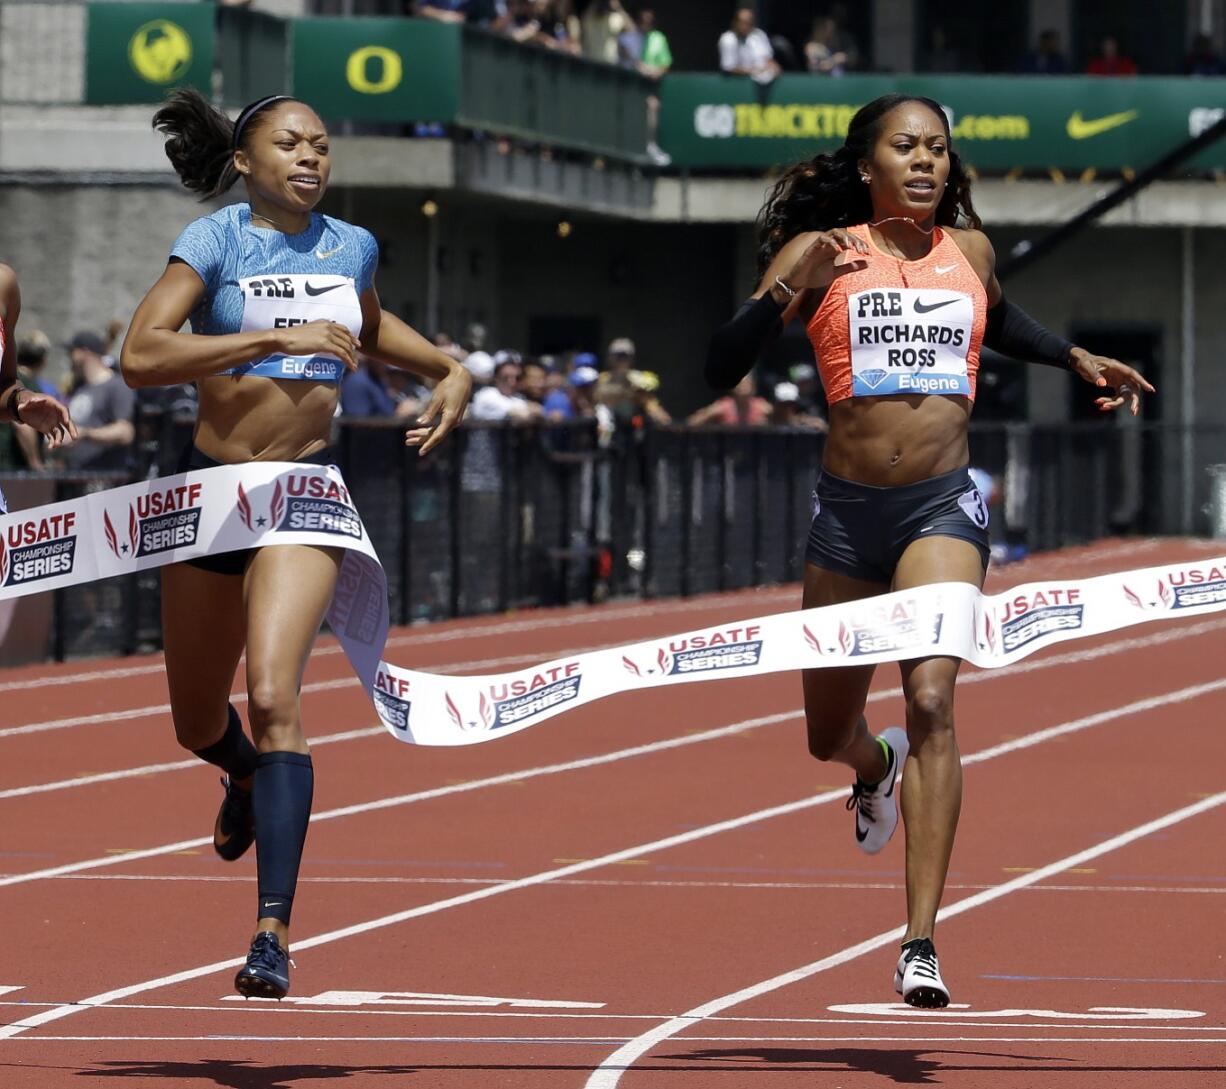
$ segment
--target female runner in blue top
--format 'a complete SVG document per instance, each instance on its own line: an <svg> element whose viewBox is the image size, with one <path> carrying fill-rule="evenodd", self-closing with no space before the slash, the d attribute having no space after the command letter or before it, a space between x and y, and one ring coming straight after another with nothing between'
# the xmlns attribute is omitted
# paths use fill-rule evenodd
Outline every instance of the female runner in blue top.
<svg viewBox="0 0 1226 1089"><path fill-rule="evenodd" d="M296 99L275 95L247 106L233 123L194 91L180 91L154 115L154 125L167 136L166 152L185 187L207 198L220 196L242 177L249 202L233 204L189 224L172 248L168 266L136 310L122 353L123 376L134 387L196 382L200 405L192 446L184 455L182 470L253 461L330 462L329 433L344 373L357 369L357 351L438 382L431 403L405 441L426 454L461 420L472 386L467 372L394 316L382 310L374 281L379 250L369 231L313 211L326 191L330 169L328 133L315 111ZM279 546L189 561L163 569L163 612L166 667L174 727L180 744L226 772L226 794L215 825L214 846L221 858L235 860L257 842L258 921L247 961L235 979L240 994L282 998L288 991L288 926L313 793L313 767L301 725L298 695L309 653L337 583L341 551L307 546ZM244 646L252 745L228 696Z"/></svg>

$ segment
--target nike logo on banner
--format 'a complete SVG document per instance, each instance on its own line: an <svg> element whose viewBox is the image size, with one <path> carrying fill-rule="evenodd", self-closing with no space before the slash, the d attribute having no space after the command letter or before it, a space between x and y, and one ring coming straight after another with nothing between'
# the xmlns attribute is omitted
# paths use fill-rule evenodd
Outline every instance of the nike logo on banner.
<svg viewBox="0 0 1226 1089"><path fill-rule="evenodd" d="M954 303L958 299L951 299L929 304L925 304L917 298L914 303L914 309L916 313L924 314ZM310 289L308 285L308 293L310 293Z"/></svg>
<svg viewBox="0 0 1226 1089"><path fill-rule="evenodd" d="M322 260L326 259L334 255L344 249L344 243L341 243L340 245L331 250L326 251L316 250L315 253L316 258Z"/></svg>
<svg viewBox="0 0 1226 1089"><path fill-rule="evenodd" d="M306 293L310 296L318 296L343 286L345 285L339 283L320 287L314 287L307 282L305 286Z"/></svg>
<svg viewBox="0 0 1226 1089"><path fill-rule="evenodd" d="M1131 122L1140 115L1136 109L1109 115L1093 120L1084 120L1079 110L1075 112L1069 117L1067 124L1067 135L1074 140L1081 140L1091 138Z"/></svg>
<svg viewBox="0 0 1226 1089"><path fill-rule="evenodd" d="M936 266L934 269L935 273L939 275L943 275L953 271L957 268L957 265L952 265L950 266Z"/></svg>

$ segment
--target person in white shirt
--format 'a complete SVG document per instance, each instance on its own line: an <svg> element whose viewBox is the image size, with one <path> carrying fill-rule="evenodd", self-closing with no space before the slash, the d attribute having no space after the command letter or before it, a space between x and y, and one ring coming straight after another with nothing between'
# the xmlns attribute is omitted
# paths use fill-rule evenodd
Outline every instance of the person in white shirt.
<svg viewBox="0 0 1226 1089"><path fill-rule="evenodd" d="M527 399L517 392L522 372L521 365L513 360L508 359L498 363L494 371L492 385L481 388L472 398L469 413L470 419L484 421L495 421L510 420L522 424L542 417L541 406Z"/></svg>
<svg viewBox="0 0 1226 1089"><path fill-rule="evenodd" d="M739 7L734 15L731 28L722 34L718 43L721 70L727 74L749 76L759 83L769 83L778 77L782 69L774 57L774 52L767 34L757 26L753 7Z"/></svg>

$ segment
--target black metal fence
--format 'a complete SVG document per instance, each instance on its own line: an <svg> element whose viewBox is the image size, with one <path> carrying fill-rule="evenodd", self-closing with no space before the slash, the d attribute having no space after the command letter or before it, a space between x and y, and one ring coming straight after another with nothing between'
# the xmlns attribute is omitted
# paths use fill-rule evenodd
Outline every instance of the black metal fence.
<svg viewBox="0 0 1226 1089"><path fill-rule="evenodd" d="M782 583L800 578L813 486L822 456L822 437L809 430L665 427L619 432L602 440L592 422L539 427L467 424L427 459L403 445L403 428L388 421L342 421L335 436L339 462L387 573L392 621L399 624L612 597L677 596ZM995 542L1014 551L1050 549L1118 534L1208 533L1215 494L1206 466L1226 459L1226 430L1167 428L1108 422L1060 426L984 425L972 428L971 462L993 479L992 531ZM131 653L161 646L159 577L156 571L58 591L38 605L17 602L29 614L18 627L23 643L0 647L0 661ZM179 454L190 438L191 420L146 411L138 421L138 472L131 475L12 474L0 479L15 506L30 506L173 471Z"/></svg>

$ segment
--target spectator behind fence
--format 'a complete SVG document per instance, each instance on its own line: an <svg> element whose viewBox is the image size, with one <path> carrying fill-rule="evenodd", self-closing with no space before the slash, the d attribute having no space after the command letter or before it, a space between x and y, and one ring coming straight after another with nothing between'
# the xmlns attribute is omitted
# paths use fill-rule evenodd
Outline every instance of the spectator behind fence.
<svg viewBox="0 0 1226 1089"><path fill-rule="evenodd" d="M953 44L944 26L937 24L931 28L929 47L919 59L918 70L937 73L969 72L973 68L967 61L961 50Z"/></svg>
<svg viewBox="0 0 1226 1089"><path fill-rule="evenodd" d="M751 372L740 381L730 394L720 398L690 415L687 422L690 426L701 426L709 424L747 426L760 426L769 422L771 415L771 403L757 394L756 380Z"/></svg>
<svg viewBox="0 0 1226 1089"><path fill-rule="evenodd" d="M1112 35L1107 35L1102 40L1098 53L1090 62L1086 70L1088 75L1112 77L1133 76L1137 74L1137 66L1133 60L1121 52L1118 39Z"/></svg>
<svg viewBox="0 0 1226 1089"><path fill-rule="evenodd" d="M805 45L806 66L809 72L834 77L840 77L846 74L848 63L848 55L837 48L836 38L838 27L834 19L828 16L816 18L813 24L809 40Z"/></svg>
<svg viewBox="0 0 1226 1089"><path fill-rule="evenodd" d="M366 356L360 356L358 371L345 375L341 389L341 412L345 417L380 417L403 418L416 414L420 406L417 398L398 396L389 383L388 369L385 364Z"/></svg>
<svg viewBox="0 0 1226 1089"><path fill-rule="evenodd" d="M590 59L617 65L619 58L618 37L630 27L632 21L619 0L589 0L580 20L583 55Z"/></svg>
<svg viewBox="0 0 1226 1089"><path fill-rule="evenodd" d="M547 370L539 361L529 359L522 363L521 377L518 386L518 393L532 404L542 405L546 395Z"/></svg>
<svg viewBox="0 0 1226 1089"><path fill-rule="evenodd" d="M667 425L672 423L672 417L661 404L657 396L660 385L659 376L653 371L632 370L627 374L628 382L632 390L632 409L631 424L636 427L641 427L648 423L658 425Z"/></svg>
<svg viewBox="0 0 1226 1089"><path fill-rule="evenodd" d="M773 393L773 404L770 417L770 423L776 426L807 428L821 432L828 432L828 426L822 417L806 413L801 407L799 388L792 382L780 382L775 387Z"/></svg>
<svg viewBox="0 0 1226 1089"><path fill-rule="evenodd" d="M629 381L629 374L636 361L636 346L629 337L618 337L610 343L607 356L607 370L600 375L596 390L596 403L606 407L620 421L628 420L632 414L633 404L633 389Z"/></svg>
<svg viewBox="0 0 1226 1089"><path fill-rule="evenodd" d="M545 419L552 421L562 421L594 418L596 414L594 394L599 373L591 364L579 364L572 370L567 385L548 394L544 403ZM590 358L594 363L595 355L582 354L575 359Z"/></svg>
<svg viewBox="0 0 1226 1089"><path fill-rule="evenodd" d="M42 436L30 426L14 420L9 424L0 426L0 470L40 470L44 469ZM40 376L51 346L49 338L39 330L34 330L22 336L17 345L17 380L20 385L31 391L48 395L62 401L59 390Z"/></svg>
<svg viewBox="0 0 1226 1089"><path fill-rule="evenodd" d="M753 7L740 6L735 12L730 29L723 33L718 42L718 47L721 70L726 74L748 76L762 84L773 82L781 72L781 68L775 59L773 49L766 33L756 26L756 17Z"/></svg>
<svg viewBox="0 0 1226 1089"><path fill-rule="evenodd" d="M69 401L69 411L78 428L78 440L64 450L63 459L70 467L80 469L121 469L129 467L135 435L133 420L135 393L105 361L106 342L95 333L84 331L76 334L66 346L70 353L74 385Z"/></svg>
<svg viewBox="0 0 1226 1089"><path fill-rule="evenodd" d="M542 407L531 402L518 391L523 369L519 362L513 359L504 359L495 366L492 384L479 389L472 397L469 415L471 419L479 421L510 421L514 423L530 423L542 417Z"/></svg>
<svg viewBox="0 0 1226 1089"><path fill-rule="evenodd" d="M1037 48L1026 54L1021 65L1021 71L1026 74L1057 75L1067 74L1070 70L1069 62L1061 47L1059 30L1049 28L1042 31L1038 37Z"/></svg>
<svg viewBox="0 0 1226 1089"><path fill-rule="evenodd" d="M1223 75L1226 71L1221 56L1214 50L1212 41L1209 35L1203 32L1195 35L1190 46L1189 52L1184 62L1184 74L1191 76L1211 77Z"/></svg>
<svg viewBox="0 0 1226 1089"><path fill-rule="evenodd" d="M582 39L579 19L574 13L573 0L537 0L537 17L541 28L542 40L552 47L578 56L582 51Z"/></svg>
<svg viewBox="0 0 1226 1089"><path fill-rule="evenodd" d="M672 67L673 59L670 46L666 37L656 26L655 10L648 7L640 10L634 22L619 38L619 50L623 64L658 83ZM671 164L671 158L658 144L660 100L658 94L652 93L647 98L648 143L647 152L657 166L664 167Z"/></svg>
<svg viewBox="0 0 1226 1089"><path fill-rule="evenodd" d="M419 16L447 23L464 23L468 18L472 0L417 0L410 9Z"/></svg>

